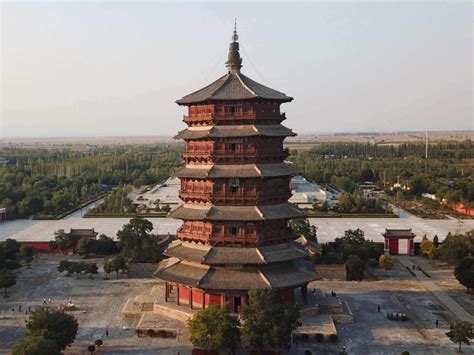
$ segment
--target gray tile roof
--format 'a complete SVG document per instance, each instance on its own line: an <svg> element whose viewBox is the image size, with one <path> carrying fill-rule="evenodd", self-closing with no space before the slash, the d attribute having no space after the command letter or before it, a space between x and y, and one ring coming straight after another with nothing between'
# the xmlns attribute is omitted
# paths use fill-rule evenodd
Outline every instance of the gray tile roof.
<svg viewBox="0 0 474 355"><path fill-rule="evenodd" d="M417 236L413 233L411 228L409 229L386 229L384 233L382 233L383 236L388 238L395 237L402 237L409 238Z"/></svg>
<svg viewBox="0 0 474 355"><path fill-rule="evenodd" d="M183 98L176 101L179 105L187 105L211 101L235 101L255 99L264 99L285 102L290 102L293 98L286 95L285 94L258 83L239 72L230 72L203 88L183 97Z"/></svg>
<svg viewBox="0 0 474 355"><path fill-rule="evenodd" d="M241 290L260 289L269 288L269 286L261 276L260 272L257 268L247 267L240 269L235 269L217 268L211 267L208 273L203 277L199 283L199 288L212 289Z"/></svg>
<svg viewBox="0 0 474 355"><path fill-rule="evenodd" d="M261 271L263 275L273 288L281 288L292 287L302 285L315 280L318 278L314 266L311 262L304 260L295 261L268 265L262 267Z"/></svg>
<svg viewBox="0 0 474 355"><path fill-rule="evenodd" d="M214 138L237 137L264 136L281 137L294 136L296 135L291 129L279 124L277 125L240 125L218 126L212 126L205 130L201 129L197 130L189 129L189 128L181 131L173 138L177 139L183 139L188 140L193 139Z"/></svg>
<svg viewBox="0 0 474 355"><path fill-rule="evenodd" d="M166 281L174 282L182 284L196 287L200 281L208 271L208 268L202 267L192 266L181 262L173 263L170 265L166 263L167 259L164 263L160 263L160 267L158 269L154 274L154 276Z"/></svg>
<svg viewBox="0 0 474 355"><path fill-rule="evenodd" d="M257 267L243 267L238 269L221 267L211 267L207 269L196 265L187 264L179 262L161 267L155 272L155 276L163 280L204 289L208 289L245 290L271 288L284 288L298 286L312 281L318 278L313 265L310 262L301 260Z"/></svg>
<svg viewBox="0 0 474 355"><path fill-rule="evenodd" d="M204 246L188 242L174 241L165 252L165 255L189 261L211 265L245 264L260 265L280 262L304 258L308 256L303 247L297 243L292 242L255 248L256 247L244 247L240 248L232 247L218 247Z"/></svg>
<svg viewBox="0 0 474 355"><path fill-rule="evenodd" d="M296 174L296 171L291 164L283 163L276 163L274 164L253 164L231 165L213 165L212 167L194 168L189 168L185 166L178 168L173 175L180 178L222 178L269 177L288 176Z"/></svg>
<svg viewBox="0 0 474 355"><path fill-rule="evenodd" d="M213 206L207 207L188 205L182 205L170 213L170 217L175 218L188 220L241 221L256 221L282 219L287 219L304 216L302 213L297 207L290 203L282 203L282 204L255 206Z"/></svg>

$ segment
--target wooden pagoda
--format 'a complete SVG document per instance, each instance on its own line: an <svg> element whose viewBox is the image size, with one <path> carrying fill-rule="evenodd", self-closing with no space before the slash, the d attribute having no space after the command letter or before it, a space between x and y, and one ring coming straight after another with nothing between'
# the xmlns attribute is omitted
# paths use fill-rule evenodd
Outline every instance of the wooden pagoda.
<svg viewBox="0 0 474 355"><path fill-rule="evenodd" d="M175 137L186 141L186 148L182 156L185 164L175 172L181 181L180 196L184 203L169 215L184 221L177 233L177 240L171 244L165 253L169 258L162 262L155 275L166 282L165 300L187 305L192 308L203 308L212 303L221 305L228 304L236 312L243 303L248 302L248 290L272 288L278 289L283 301L295 301L295 291L301 291L303 302L307 301L307 283L316 279L314 267L307 259L307 255L303 248L294 241L295 237L289 226L289 219L302 217L301 211L287 201L291 195L290 181L295 172L291 166L284 162L289 150L283 148L284 137L296 135L280 123L287 117L280 110L280 104L292 101L291 97L256 82L241 73L242 61L239 52L238 34L234 31L226 64L227 73L209 85L178 100L179 105L187 106L188 112L183 121L189 126Z"/></svg>

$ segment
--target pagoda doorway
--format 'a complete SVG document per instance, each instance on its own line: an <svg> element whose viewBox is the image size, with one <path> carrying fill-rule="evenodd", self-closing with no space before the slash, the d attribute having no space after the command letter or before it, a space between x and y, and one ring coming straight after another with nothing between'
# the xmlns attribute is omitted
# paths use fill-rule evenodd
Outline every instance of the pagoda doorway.
<svg viewBox="0 0 474 355"><path fill-rule="evenodd" d="M241 303L242 301L241 296L234 296L233 299L233 312L236 313L240 313L241 307Z"/></svg>

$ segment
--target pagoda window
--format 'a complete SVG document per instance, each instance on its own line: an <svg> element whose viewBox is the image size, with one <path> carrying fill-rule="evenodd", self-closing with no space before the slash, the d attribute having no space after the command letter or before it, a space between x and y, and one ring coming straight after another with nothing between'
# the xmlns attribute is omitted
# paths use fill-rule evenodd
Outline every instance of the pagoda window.
<svg viewBox="0 0 474 355"><path fill-rule="evenodd" d="M238 228L234 226L233 227L229 227L229 234L231 234L233 236L237 235Z"/></svg>
<svg viewBox="0 0 474 355"><path fill-rule="evenodd" d="M239 187L240 183L238 178L232 178L230 179L229 180L229 190L231 193L235 193L238 192Z"/></svg>

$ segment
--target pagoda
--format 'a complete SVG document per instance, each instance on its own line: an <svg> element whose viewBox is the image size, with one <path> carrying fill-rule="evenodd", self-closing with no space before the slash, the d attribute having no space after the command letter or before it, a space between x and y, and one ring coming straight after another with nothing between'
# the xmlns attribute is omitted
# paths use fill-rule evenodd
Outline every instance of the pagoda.
<svg viewBox="0 0 474 355"><path fill-rule="evenodd" d="M292 97L258 83L241 73L242 61L239 52L238 34L235 28L226 63L227 73L207 86L176 101L179 105L187 107L188 111L183 120L189 126L174 138L185 140L186 148L182 156L185 164L175 172L181 182L180 197L185 203L170 213L171 217L183 220L176 237L165 252L169 258L161 263L155 275L165 281L165 301L194 308L205 308L208 304L228 305L232 311L238 311L241 305L248 303L248 292L255 289L277 289L283 302L294 302L296 297L307 302L307 284L316 279L316 273L304 249L294 241L295 236L289 225L289 219L303 217L301 211L287 200L291 197L290 181L295 172L291 165L285 161L289 153L283 146L284 137L296 135L280 123L287 118L280 110L280 105L292 101Z"/></svg>

